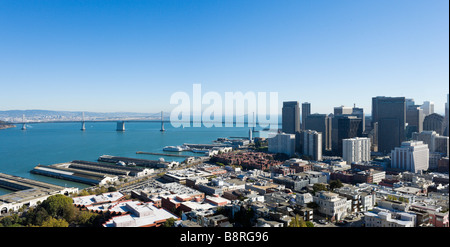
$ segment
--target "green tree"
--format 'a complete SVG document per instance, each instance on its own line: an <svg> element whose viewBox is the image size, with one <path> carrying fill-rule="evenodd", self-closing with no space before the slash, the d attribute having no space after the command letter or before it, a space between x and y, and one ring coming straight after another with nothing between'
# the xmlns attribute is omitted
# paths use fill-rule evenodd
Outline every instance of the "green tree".
<svg viewBox="0 0 450 247"><path fill-rule="evenodd" d="M314 224L312 222L308 221L306 221L306 226L309 227L314 227Z"/></svg>
<svg viewBox="0 0 450 247"><path fill-rule="evenodd" d="M339 180L334 180L330 181L330 189L333 190L336 188L340 188L344 186L343 185L342 182L338 179Z"/></svg>
<svg viewBox="0 0 450 247"><path fill-rule="evenodd" d="M76 216L76 224L83 226L94 226L96 221L99 216L98 214L87 211L79 211L79 212Z"/></svg>
<svg viewBox="0 0 450 247"><path fill-rule="evenodd" d="M52 217L50 217L45 221L43 222L41 226L44 227L68 227L69 223L66 220L62 219L56 219Z"/></svg>
<svg viewBox="0 0 450 247"><path fill-rule="evenodd" d="M73 205L73 200L69 197L59 194L48 197L45 201L41 203L40 207L44 208L47 211L48 215L54 218L59 219L64 219L68 222L72 221L75 215L75 208Z"/></svg>
<svg viewBox="0 0 450 247"><path fill-rule="evenodd" d="M32 208L28 210L27 215L26 213L25 225L30 226L40 226L49 216L47 210L40 206L35 207L37 208Z"/></svg>
<svg viewBox="0 0 450 247"><path fill-rule="evenodd" d="M304 221L302 217L297 214L296 214L294 218L292 219L288 225L288 227L307 227L307 225L305 221Z"/></svg>
<svg viewBox="0 0 450 247"><path fill-rule="evenodd" d="M171 219L167 219L162 226L163 227L172 227L174 226L174 222L177 220L174 218L169 218Z"/></svg>
<svg viewBox="0 0 450 247"><path fill-rule="evenodd" d="M328 190L326 186L326 185L319 183L317 183L313 185L313 190L315 195L316 192L322 191L326 191Z"/></svg>

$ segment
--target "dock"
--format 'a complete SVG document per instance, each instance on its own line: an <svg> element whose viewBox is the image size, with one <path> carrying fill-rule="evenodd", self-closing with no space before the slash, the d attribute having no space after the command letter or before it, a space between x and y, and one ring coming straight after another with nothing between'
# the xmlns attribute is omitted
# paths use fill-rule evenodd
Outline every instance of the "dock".
<svg viewBox="0 0 450 247"><path fill-rule="evenodd" d="M0 173L0 187L12 191L11 193L0 196L0 215L3 215L11 211L15 212L19 210L23 205L31 206L35 206L38 202L42 202L47 198L52 195L59 194L69 195L71 193L77 193L79 189L75 188L67 188L43 182L25 178L6 174Z"/></svg>

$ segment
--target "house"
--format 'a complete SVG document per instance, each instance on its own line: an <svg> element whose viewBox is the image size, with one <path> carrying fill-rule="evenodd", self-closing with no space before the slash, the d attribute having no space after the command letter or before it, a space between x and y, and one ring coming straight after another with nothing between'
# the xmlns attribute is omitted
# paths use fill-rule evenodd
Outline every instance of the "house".
<svg viewBox="0 0 450 247"><path fill-rule="evenodd" d="M342 197L335 193L323 191L319 191L313 198L313 200L319 207L318 212L328 217L332 220L338 221L343 219L351 209L351 200L346 200L348 198Z"/></svg>

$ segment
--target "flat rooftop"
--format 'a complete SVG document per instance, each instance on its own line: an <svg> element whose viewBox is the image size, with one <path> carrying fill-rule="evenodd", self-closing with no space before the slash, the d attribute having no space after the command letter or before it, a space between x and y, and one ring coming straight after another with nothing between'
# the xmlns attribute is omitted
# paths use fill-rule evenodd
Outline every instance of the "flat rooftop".
<svg viewBox="0 0 450 247"><path fill-rule="evenodd" d="M0 196L0 202L11 203L21 203L34 198L43 196L47 195L64 190L64 187L46 183L34 180L11 175L0 173L0 187L13 191L11 193Z"/></svg>

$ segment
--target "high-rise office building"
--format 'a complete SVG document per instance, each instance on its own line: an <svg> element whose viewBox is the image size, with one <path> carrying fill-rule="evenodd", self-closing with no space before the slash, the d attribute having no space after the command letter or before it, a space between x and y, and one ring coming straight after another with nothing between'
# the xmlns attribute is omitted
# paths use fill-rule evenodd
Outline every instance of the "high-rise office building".
<svg viewBox="0 0 450 247"><path fill-rule="evenodd" d="M449 116L449 94L447 94L447 102L445 104L445 128L444 135L446 136L450 136L450 132L449 123L450 123Z"/></svg>
<svg viewBox="0 0 450 247"><path fill-rule="evenodd" d="M355 105L352 109L352 111L351 115L353 116L357 116L357 117L362 119L362 131L364 134L365 130L366 121L365 118L366 118L364 113L364 109L362 108L357 108Z"/></svg>
<svg viewBox="0 0 450 247"><path fill-rule="evenodd" d="M302 124L301 129L304 130L305 130L305 125L306 119L311 113L311 104L307 102L303 102L305 103L302 103L302 110L301 114Z"/></svg>
<svg viewBox="0 0 450 247"><path fill-rule="evenodd" d="M330 150L331 148L331 119L325 114L311 114L306 118L305 123L305 128L308 130L314 130L318 132L322 133L322 150Z"/></svg>
<svg viewBox="0 0 450 247"><path fill-rule="evenodd" d="M312 130L304 130L299 133L299 141L301 142L302 150L301 152L305 155L312 157L314 160L318 161L322 160L322 133Z"/></svg>
<svg viewBox="0 0 450 247"><path fill-rule="evenodd" d="M372 98L372 127L376 123L378 123L377 133L378 151L386 154L392 151L396 147L400 146L405 139L406 111L406 103L404 97L387 97L379 96Z"/></svg>
<svg viewBox="0 0 450 247"><path fill-rule="evenodd" d="M417 132L419 133L423 131L423 124L424 118L423 109L421 109L419 105L416 105L412 104L414 105L409 105L407 106L406 115L406 121L408 125L406 127L406 138L411 138L412 134L412 133Z"/></svg>
<svg viewBox="0 0 450 247"><path fill-rule="evenodd" d="M295 134L295 133L300 131L300 113L299 102L295 101L292 101L288 102L283 102L282 115L282 130L284 133L291 134Z"/></svg>
<svg viewBox="0 0 450 247"><path fill-rule="evenodd" d="M424 101L424 102L421 106L421 107L423 110L424 115L427 116L434 113L434 103L429 101Z"/></svg>
<svg viewBox="0 0 450 247"><path fill-rule="evenodd" d="M428 146L421 141L407 141L402 143L400 147L396 147L391 153L391 168L400 170L405 171L409 171L415 173L429 169L429 151Z"/></svg>
<svg viewBox="0 0 450 247"><path fill-rule="evenodd" d="M342 151L343 149L342 144L342 140L357 137L362 137L362 119L359 118L355 116L344 116L340 115L342 116L335 116L335 118L339 118L337 120L337 138L333 140L332 146L333 154L338 156L342 156Z"/></svg>
<svg viewBox="0 0 450 247"><path fill-rule="evenodd" d="M444 117L436 113L434 113L429 115L424 118L423 126L423 130L432 131L436 131L439 135L443 135L444 133L444 129L445 123Z"/></svg>
<svg viewBox="0 0 450 247"><path fill-rule="evenodd" d="M430 153L436 152L437 153L441 153L443 157L444 156L448 156L449 141L449 137L445 136L441 136L434 131L422 131L424 132L416 133L418 132L414 133L413 132L412 139L416 141L421 141L425 144L427 144L429 149Z"/></svg>
<svg viewBox="0 0 450 247"><path fill-rule="evenodd" d="M340 107L334 107L334 113L335 117L337 115L348 115L352 114L353 110L352 107L338 106Z"/></svg>
<svg viewBox="0 0 450 247"><path fill-rule="evenodd" d="M343 151L343 160L344 160L349 164L370 161L371 145L370 138L365 138L355 137L357 138L343 139L342 141Z"/></svg>

